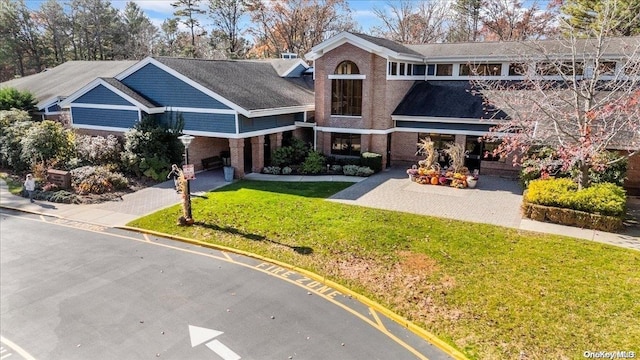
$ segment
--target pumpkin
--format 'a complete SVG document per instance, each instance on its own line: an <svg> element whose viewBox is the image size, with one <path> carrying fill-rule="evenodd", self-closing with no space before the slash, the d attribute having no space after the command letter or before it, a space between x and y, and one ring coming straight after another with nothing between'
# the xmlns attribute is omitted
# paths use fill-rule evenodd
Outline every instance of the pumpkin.
<svg viewBox="0 0 640 360"><path fill-rule="evenodd" d="M437 185L439 184L439 180L438 177L435 176L431 178L431 184L433 185Z"/></svg>

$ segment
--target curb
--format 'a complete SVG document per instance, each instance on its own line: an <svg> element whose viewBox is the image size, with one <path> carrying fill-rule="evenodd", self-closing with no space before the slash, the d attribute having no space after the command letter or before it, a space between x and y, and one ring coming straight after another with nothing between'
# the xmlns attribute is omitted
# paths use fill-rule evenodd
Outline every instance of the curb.
<svg viewBox="0 0 640 360"><path fill-rule="evenodd" d="M192 239L134 227L124 226L117 226L116 228L163 237L193 245L234 253L263 261L272 263L281 267L301 273L307 277L336 289L343 293L348 295L381 313L409 330L444 352L456 360L469 360L466 356L433 334L424 329L419 327L409 320L395 313L376 302L363 295L357 293L344 286L310 271L283 262L259 255L241 250Z"/></svg>

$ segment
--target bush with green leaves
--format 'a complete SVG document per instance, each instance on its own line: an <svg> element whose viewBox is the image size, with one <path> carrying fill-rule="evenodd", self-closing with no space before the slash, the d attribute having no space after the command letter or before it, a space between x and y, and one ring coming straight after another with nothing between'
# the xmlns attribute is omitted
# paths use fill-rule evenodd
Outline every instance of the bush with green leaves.
<svg viewBox="0 0 640 360"><path fill-rule="evenodd" d="M347 165L343 166L343 171L344 175L351 176L356 176L367 177L373 174L374 172L371 168L363 166L353 165Z"/></svg>
<svg viewBox="0 0 640 360"><path fill-rule="evenodd" d="M115 136L110 134L106 138L101 136L80 135L76 136L75 141L76 156L80 161L78 163L92 165L103 165L110 164L119 165L121 160L121 155L123 148L121 141Z"/></svg>
<svg viewBox="0 0 640 360"><path fill-rule="evenodd" d="M36 106L37 102L33 94L27 91L20 91L14 88L0 88L0 110L9 110L14 109L27 111L32 111L36 110Z"/></svg>
<svg viewBox="0 0 640 360"><path fill-rule="evenodd" d="M562 162L553 148L547 147L541 147L530 151L527 159L523 161L520 173L520 179L524 187L528 187L529 183L533 180L543 177L543 174L559 178L569 178L576 179L579 172L579 169L571 169L567 171L562 171ZM626 175L628 159L614 152L606 151L598 156L593 162L593 166L589 171L589 180L590 184L605 183L613 183L622 186Z"/></svg>
<svg viewBox="0 0 640 360"><path fill-rule="evenodd" d="M127 188L129 184L127 179L121 173L112 172L112 169L107 166L84 166L71 170L72 185L76 192L81 195L90 194L102 194L107 192L111 192L115 190L123 190Z"/></svg>
<svg viewBox="0 0 640 360"><path fill-rule="evenodd" d="M269 166L263 168L263 173L268 174L279 175L281 172L281 168L277 166Z"/></svg>
<svg viewBox="0 0 640 360"><path fill-rule="evenodd" d="M21 140L21 159L31 167L38 163L65 162L70 159L74 151L74 139L75 135L71 130L65 129L61 123L49 120L35 123L27 130L25 136Z"/></svg>
<svg viewBox="0 0 640 360"><path fill-rule="evenodd" d="M282 168L282 174L284 175L288 175L292 174L293 170L291 167L285 166L286 167Z"/></svg>
<svg viewBox="0 0 640 360"><path fill-rule="evenodd" d="M570 179L566 178L560 178L558 179L534 180L530 182L529 187L525 195L525 201L535 204L549 206L572 209L590 213L612 216L624 216L626 212L626 194L623 188L617 185L609 183L595 184L589 187L578 190L577 184Z"/></svg>
<svg viewBox="0 0 640 360"><path fill-rule="evenodd" d="M171 164L178 164L182 163L182 155L184 151L184 147L178 137L182 133L183 123L182 117L179 115L166 121L152 116L146 116L132 129L125 133L125 138L124 151L121 157L123 168L137 176L146 176L158 181L166 180L166 176L170 170Z"/></svg>
<svg viewBox="0 0 640 360"><path fill-rule="evenodd" d="M366 152L361 154L361 165L364 166L371 168L375 173L380 172L382 169L382 155L380 154L375 153L371 152Z"/></svg>
<svg viewBox="0 0 640 360"><path fill-rule="evenodd" d="M11 168L19 172L29 169L30 164L22 160L21 156L22 152L22 146L21 141L26 135L28 131L35 123L26 111L18 110L4 110L0 112L0 161L1 165Z"/></svg>
<svg viewBox="0 0 640 360"><path fill-rule="evenodd" d="M309 153L309 149L306 144L302 141L293 137L289 142L291 144L288 146L284 146L280 148L274 150L271 155L271 165L276 166L282 167L284 166L301 164L305 159Z"/></svg>
<svg viewBox="0 0 640 360"><path fill-rule="evenodd" d="M311 151L306 158L302 164L300 169L301 173L306 174L318 174L322 173L325 169L326 165L326 161L324 156L320 153L316 151Z"/></svg>

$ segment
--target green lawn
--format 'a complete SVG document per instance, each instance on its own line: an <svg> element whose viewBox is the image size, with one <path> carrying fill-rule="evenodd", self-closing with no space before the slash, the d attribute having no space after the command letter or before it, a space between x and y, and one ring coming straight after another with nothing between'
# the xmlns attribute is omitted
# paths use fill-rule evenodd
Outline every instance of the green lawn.
<svg viewBox="0 0 640 360"><path fill-rule="evenodd" d="M182 211L176 206L134 221L130 225L245 250L308 269L366 295L420 325L474 359L582 359L584 350L640 352L640 252L557 236L541 235L488 225L463 222L334 203L322 199L350 185L343 183L288 183L240 181L208 194L208 199L193 198L194 227L180 227L175 224Z"/></svg>

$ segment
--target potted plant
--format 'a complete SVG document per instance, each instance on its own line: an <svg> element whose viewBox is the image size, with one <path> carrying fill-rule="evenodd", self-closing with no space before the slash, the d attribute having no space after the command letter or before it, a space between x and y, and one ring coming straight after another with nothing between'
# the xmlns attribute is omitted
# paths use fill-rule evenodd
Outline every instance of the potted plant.
<svg viewBox="0 0 640 360"><path fill-rule="evenodd" d="M406 172L409 177L410 180L412 181L416 181L416 177L418 176L419 172L419 171L415 165L413 165L412 168L408 169L407 170Z"/></svg>

